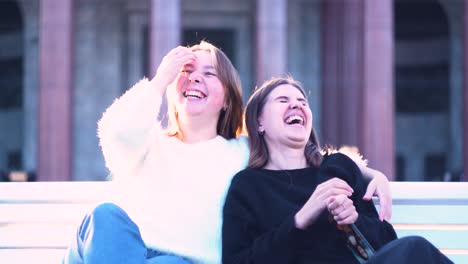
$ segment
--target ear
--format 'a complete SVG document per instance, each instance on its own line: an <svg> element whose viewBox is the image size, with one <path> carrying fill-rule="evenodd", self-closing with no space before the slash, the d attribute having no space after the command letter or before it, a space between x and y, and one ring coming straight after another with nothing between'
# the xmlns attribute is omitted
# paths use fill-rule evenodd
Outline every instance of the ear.
<svg viewBox="0 0 468 264"><path fill-rule="evenodd" d="M263 126L259 120L258 124L259 122L258 131L261 135L262 134L266 131L265 130Z"/></svg>
<svg viewBox="0 0 468 264"><path fill-rule="evenodd" d="M258 129L258 133L260 136L264 136L265 132L265 129L260 125Z"/></svg>

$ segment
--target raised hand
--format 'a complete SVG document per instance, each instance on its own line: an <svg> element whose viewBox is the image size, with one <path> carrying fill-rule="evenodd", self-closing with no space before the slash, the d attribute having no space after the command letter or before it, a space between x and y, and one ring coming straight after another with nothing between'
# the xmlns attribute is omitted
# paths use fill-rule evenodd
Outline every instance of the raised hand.
<svg viewBox="0 0 468 264"><path fill-rule="evenodd" d="M169 84L174 82L181 68L184 64L192 62L196 60L196 56L188 47L178 46L167 53L162 60L158 68L154 77L151 82L153 83L157 83L160 90L162 95Z"/></svg>

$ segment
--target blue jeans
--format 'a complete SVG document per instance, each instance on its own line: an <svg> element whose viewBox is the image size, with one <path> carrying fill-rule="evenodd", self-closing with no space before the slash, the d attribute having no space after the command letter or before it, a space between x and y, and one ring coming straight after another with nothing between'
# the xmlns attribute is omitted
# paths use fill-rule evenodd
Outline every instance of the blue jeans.
<svg viewBox="0 0 468 264"><path fill-rule="evenodd" d="M62 263L67 264L99 263L102 264L109 263L116 264L120 263L131 264L190 264L190 262L179 256L164 253L147 248L143 241L138 227L122 209L116 205L111 203L105 203L98 206L90 213L85 216L71 245L67 250Z"/></svg>

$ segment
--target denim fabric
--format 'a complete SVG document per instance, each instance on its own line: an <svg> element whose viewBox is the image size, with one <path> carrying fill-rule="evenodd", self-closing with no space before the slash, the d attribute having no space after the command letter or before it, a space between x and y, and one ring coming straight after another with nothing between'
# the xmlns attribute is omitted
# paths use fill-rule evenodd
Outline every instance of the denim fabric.
<svg viewBox="0 0 468 264"><path fill-rule="evenodd" d="M147 249L143 241L138 227L122 209L116 205L111 203L105 203L98 206L90 213L85 216L71 245L67 250L62 263L65 264L91 264L95 263L104 264L108 263L117 264L121 263L130 264L190 264L190 262L181 257L156 251L157 250Z"/></svg>

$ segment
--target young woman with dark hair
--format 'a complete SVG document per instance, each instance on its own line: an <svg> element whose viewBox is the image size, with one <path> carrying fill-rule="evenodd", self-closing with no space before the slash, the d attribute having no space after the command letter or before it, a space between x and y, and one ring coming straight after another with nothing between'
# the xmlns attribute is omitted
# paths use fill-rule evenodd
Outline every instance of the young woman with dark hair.
<svg viewBox="0 0 468 264"><path fill-rule="evenodd" d="M410 237L398 239L392 226L386 221L381 221L372 201L366 201L361 198L366 191L366 184L360 170L354 161L347 156L340 153L322 153L317 137L312 126L312 114L304 91L299 83L289 78L276 78L267 82L255 90L246 106L245 115L245 122L249 138L250 154L248 168L236 174L233 179L227 195L223 213L222 246L222 260L224 264L266 264L333 263L337 264L360 263L452 263L426 240L420 237Z"/></svg>

